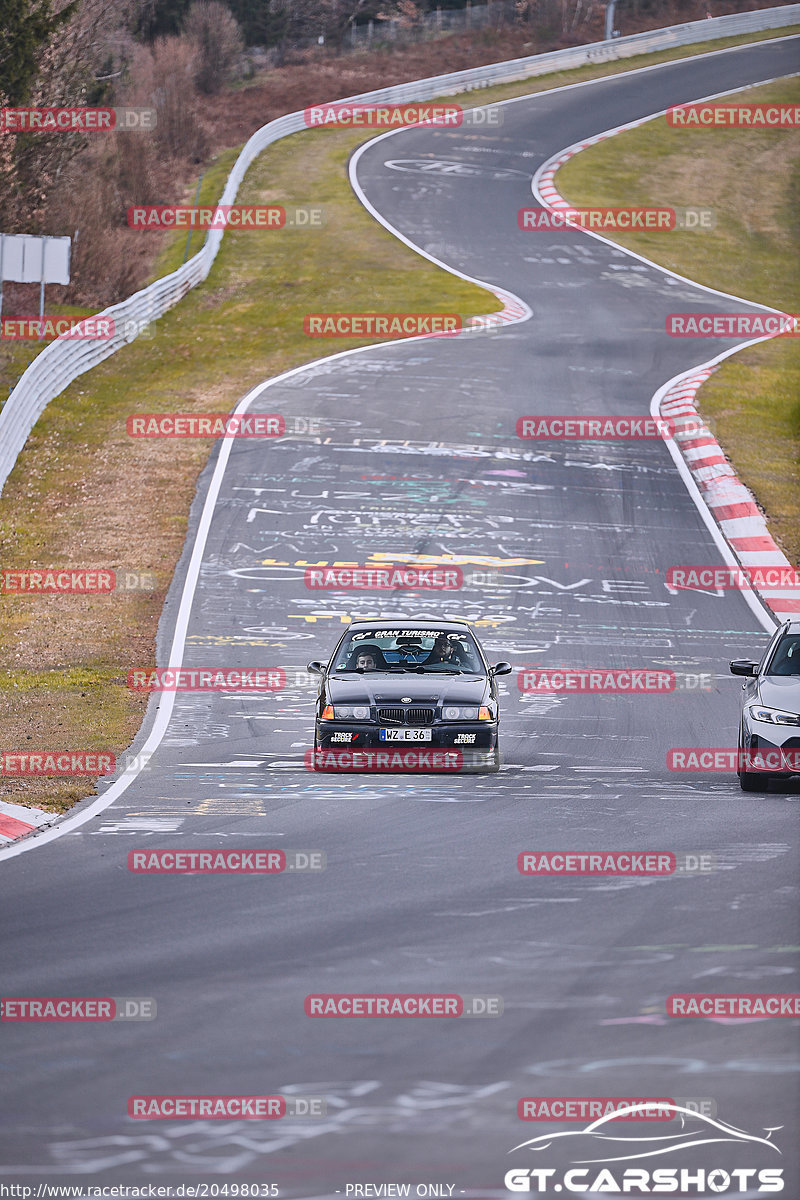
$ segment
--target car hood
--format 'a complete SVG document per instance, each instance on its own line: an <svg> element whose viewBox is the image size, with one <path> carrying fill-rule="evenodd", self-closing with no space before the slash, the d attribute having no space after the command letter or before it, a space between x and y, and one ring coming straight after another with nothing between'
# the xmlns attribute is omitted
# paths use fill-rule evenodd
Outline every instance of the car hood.
<svg viewBox="0 0 800 1200"><path fill-rule="evenodd" d="M409 673L401 675L377 673L360 676L328 676L326 684L327 697L332 703L349 704L363 703L368 699L371 704L396 704L404 697L409 697L412 702L438 705L445 704L480 704L486 691L487 677L473 675L459 676Z"/></svg>
<svg viewBox="0 0 800 1200"><path fill-rule="evenodd" d="M800 713L800 676L768 676L761 679L758 686L759 698L761 704L767 707L782 709L795 713Z"/></svg>

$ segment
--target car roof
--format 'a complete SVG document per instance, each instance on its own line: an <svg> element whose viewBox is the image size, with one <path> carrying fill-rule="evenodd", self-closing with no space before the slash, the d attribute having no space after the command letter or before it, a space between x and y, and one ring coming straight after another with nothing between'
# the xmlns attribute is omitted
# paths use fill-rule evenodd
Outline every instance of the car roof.
<svg viewBox="0 0 800 1200"><path fill-rule="evenodd" d="M453 618L438 620L434 618L428 619L409 619L401 617L390 619L380 619L370 620L360 619L349 624L347 631L366 628L377 629L395 629L400 627L410 629L445 629L462 630L470 626L466 620Z"/></svg>

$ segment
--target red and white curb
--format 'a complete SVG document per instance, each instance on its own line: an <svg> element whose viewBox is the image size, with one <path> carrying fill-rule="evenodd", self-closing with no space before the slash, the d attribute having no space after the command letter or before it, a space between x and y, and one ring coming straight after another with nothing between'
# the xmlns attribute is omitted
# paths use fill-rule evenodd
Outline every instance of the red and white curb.
<svg viewBox="0 0 800 1200"><path fill-rule="evenodd" d="M712 433L703 422L695 406L695 397L702 384L717 369L714 365L690 372L671 387L661 399L660 414L674 422L675 430L674 438L706 504L714 516L729 545L743 568L764 567L784 568L787 574L791 573L792 565L772 538L765 519L749 490L741 482ZM780 622L790 619L800 619L800 587L762 588L757 590L765 604Z"/></svg>
<svg viewBox="0 0 800 1200"><path fill-rule="evenodd" d="M503 308L497 312L469 317L465 319L463 327L458 336L474 336L478 334L490 332L528 319L531 315L531 311L527 304L518 297L511 293L492 285L490 290L503 302Z"/></svg>
<svg viewBox="0 0 800 1200"><path fill-rule="evenodd" d="M784 568L788 577L797 573L770 534L767 523L752 494L738 478L732 465L697 410L695 400L701 385L713 374L721 360L753 344L771 339L763 337L745 343L709 362L691 369L673 381L660 398L658 414L673 421L675 426L674 441L706 507L712 515L735 559L742 568L767 567ZM533 192L547 209L559 211L575 208L559 192L553 180L558 169L583 150L617 134L637 127L664 114L656 113L599 134L566 148L543 165L533 181ZM800 618L800 586L752 589L778 622ZM583 230L590 236L606 242L678 279L685 279L598 233ZM721 296L728 294L695 283L702 290Z"/></svg>
<svg viewBox="0 0 800 1200"><path fill-rule="evenodd" d="M0 800L0 846L8 844L32 832L41 826L55 820L55 814L35 808L30 808Z"/></svg>

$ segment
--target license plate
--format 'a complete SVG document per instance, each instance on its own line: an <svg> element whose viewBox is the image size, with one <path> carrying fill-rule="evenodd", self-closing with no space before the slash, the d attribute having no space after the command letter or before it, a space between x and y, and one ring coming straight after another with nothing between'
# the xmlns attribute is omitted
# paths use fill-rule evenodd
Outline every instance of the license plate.
<svg viewBox="0 0 800 1200"><path fill-rule="evenodd" d="M406 728L402 729L386 728L381 728L379 732L379 741L431 742L432 729L428 728Z"/></svg>

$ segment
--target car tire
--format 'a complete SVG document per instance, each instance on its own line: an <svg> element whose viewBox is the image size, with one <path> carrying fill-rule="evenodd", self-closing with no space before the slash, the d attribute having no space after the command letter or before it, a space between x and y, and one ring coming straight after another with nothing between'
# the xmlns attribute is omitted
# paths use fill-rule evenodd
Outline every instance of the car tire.
<svg viewBox="0 0 800 1200"><path fill-rule="evenodd" d="M739 782L741 790L748 792L756 792L767 791L770 777L765 775L757 775L753 773L742 770L739 774Z"/></svg>
<svg viewBox="0 0 800 1200"><path fill-rule="evenodd" d="M500 754L499 745L494 747L490 757L485 765L483 769L487 774L493 774L499 772L500 766Z"/></svg>
<svg viewBox="0 0 800 1200"><path fill-rule="evenodd" d="M741 790L749 793L767 791L770 777L767 775L746 771L743 767L738 773L739 782ZM743 732L741 729L737 749L737 755L741 763L744 755Z"/></svg>

